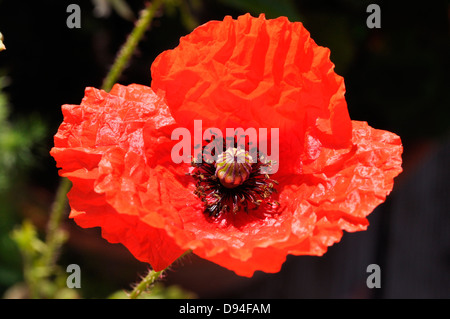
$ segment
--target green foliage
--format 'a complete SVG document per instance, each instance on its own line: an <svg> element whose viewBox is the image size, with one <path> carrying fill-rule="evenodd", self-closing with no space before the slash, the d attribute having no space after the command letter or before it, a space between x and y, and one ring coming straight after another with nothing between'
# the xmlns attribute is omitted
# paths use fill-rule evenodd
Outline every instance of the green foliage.
<svg viewBox="0 0 450 319"><path fill-rule="evenodd" d="M67 274L59 267L55 264L54 255L54 248L39 238L36 228L30 221L25 220L21 226L16 228L12 233L12 237L21 252L23 259L24 278L26 285L19 283L7 292L7 297L38 298L55 298L59 299L66 298L78 298L76 290L67 288L66 283ZM63 231L59 230L57 238L59 248L65 241L67 237Z"/></svg>
<svg viewBox="0 0 450 319"><path fill-rule="evenodd" d="M35 157L33 153L33 147L43 140L46 132L44 124L40 119L36 117L20 119L14 123L8 122L9 111L9 107L7 95L2 91L8 84L8 78L4 76L0 76L0 192L4 192L12 187L15 181L20 177L19 175L24 173L24 169L31 167L34 163Z"/></svg>
<svg viewBox="0 0 450 319"><path fill-rule="evenodd" d="M43 139L45 135L45 127L42 121L35 118L19 119L14 122L9 121L9 104L8 97L4 92L4 88L7 87L9 81L6 76L0 76L0 216L1 220L0 227L0 293L3 293L4 287L8 287L22 279L20 263L21 262L19 252L16 245L9 235L13 228L20 220L18 213L18 198L21 193L16 191L24 184L26 171L35 165L36 157L36 147ZM39 244L34 242L29 245L35 245L34 249L38 249ZM32 249L26 245L22 248Z"/></svg>

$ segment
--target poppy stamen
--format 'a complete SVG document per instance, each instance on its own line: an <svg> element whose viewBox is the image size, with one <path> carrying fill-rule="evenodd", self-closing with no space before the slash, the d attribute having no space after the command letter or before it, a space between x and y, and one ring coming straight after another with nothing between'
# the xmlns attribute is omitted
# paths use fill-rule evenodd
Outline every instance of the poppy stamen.
<svg viewBox="0 0 450 319"><path fill-rule="evenodd" d="M256 210L264 206L267 210L276 210L279 206L276 201L270 202L271 195L276 192L275 185L279 185L277 181L271 179L269 175L262 172L262 168L270 166L272 162L264 162L264 156L257 156L257 160L255 163L251 155L243 149L229 147L222 153L218 155L216 161L193 161L192 164L194 170L190 175L197 181L195 193L205 205L204 212L211 216L216 217L222 214L230 212L236 214L241 210L247 213L251 210Z"/></svg>

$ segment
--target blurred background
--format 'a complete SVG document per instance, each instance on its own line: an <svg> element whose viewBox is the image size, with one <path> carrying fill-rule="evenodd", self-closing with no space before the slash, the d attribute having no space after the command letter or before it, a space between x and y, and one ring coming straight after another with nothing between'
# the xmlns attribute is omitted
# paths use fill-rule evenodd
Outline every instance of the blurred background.
<svg viewBox="0 0 450 319"><path fill-rule="evenodd" d="M405 1L321 0L167 0L119 81L123 84L136 83L150 85L150 65L158 54L177 45L180 38L198 25L214 19L222 20L225 15L237 16L249 12L255 16L264 11L268 19L286 15L291 21L301 21L318 44L329 48L338 74L344 76L347 90L346 96L351 119L367 121L372 127L393 131L401 137L404 147L404 171L395 181L394 192L369 216L370 226L366 232L348 233L322 257L290 256L278 274L256 273L253 278L245 278L191 255L175 265L156 289L160 297L176 296L254 298L450 298L450 76L450 1L409 2ZM0 52L0 296L7 298L30 297L26 285L30 271L36 279L42 269L27 269L36 263L38 253L45 250L46 226L59 181L55 163L49 155L55 133L62 120L61 104L80 104L86 86L100 87L103 79L144 5L144 1L104 0L69 1L61 0L22 1L0 0L0 28L7 50ZM139 262L121 245L108 243L101 238L99 229L81 229L66 217L62 221L65 238L56 261L57 269L46 282L49 297L105 298L118 291L128 288L146 272L147 265ZM81 289L64 290L68 264L78 264L81 268ZM77 3L81 9L81 28L69 29L66 25L67 5ZM381 7L381 28L368 29L366 6L375 2ZM381 288L369 289L366 284L369 264L378 264L381 269Z"/></svg>

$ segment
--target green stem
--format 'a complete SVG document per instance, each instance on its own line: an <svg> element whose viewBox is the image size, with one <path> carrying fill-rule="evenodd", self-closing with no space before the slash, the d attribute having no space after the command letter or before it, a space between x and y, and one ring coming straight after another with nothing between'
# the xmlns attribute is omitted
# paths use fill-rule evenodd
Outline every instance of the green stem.
<svg viewBox="0 0 450 319"><path fill-rule="evenodd" d="M47 248L44 252L42 258L42 263L46 269L53 269L59 249L65 240L65 236L64 232L60 228L60 224L66 208L67 204L66 196L71 186L71 182L66 178L62 178L58 189L56 195L50 215L49 220L47 225L46 240Z"/></svg>
<svg viewBox="0 0 450 319"><path fill-rule="evenodd" d="M48 244L55 240L56 232L59 228L60 223L65 211L66 205L67 205L66 200L66 196L71 187L71 183L69 179L65 178L62 178L58 189L56 195L55 199L50 216L47 227L47 235L46 240Z"/></svg>
<svg viewBox="0 0 450 319"><path fill-rule="evenodd" d="M116 82L127 65L138 44L140 40L151 23L157 11L161 6L165 0L155 0L148 4L146 8L142 11L140 16L134 28L128 37L127 40L119 51L114 63L109 72L105 78L103 82L102 89L108 92Z"/></svg>
<svg viewBox="0 0 450 319"><path fill-rule="evenodd" d="M138 285L136 285L129 295L130 300L131 299L136 299L140 296L142 292L146 291L156 280L160 278L167 268L166 269L159 271L150 270L148 274L141 280Z"/></svg>
<svg viewBox="0 0 450 319"><path fill-rule="evenodd" d="M129 295L130 300L131 299L136 299L140 296L142 292L144 292L149 289L152 284L162 276L164 272L168 270L170 266L160 271L149 270L149 272L141 281L138 285L136 285ZM188 254L192 252L192 250L188 249L190 250L185 251L181 256L177 258L177 261L181 259Z"/></svg>

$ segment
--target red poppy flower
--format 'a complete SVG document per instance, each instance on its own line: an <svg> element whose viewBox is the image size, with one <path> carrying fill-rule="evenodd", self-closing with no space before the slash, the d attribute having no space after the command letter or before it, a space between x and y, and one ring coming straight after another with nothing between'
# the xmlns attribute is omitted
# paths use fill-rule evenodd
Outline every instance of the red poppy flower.
<svg viewBox="0 0 450 319"><path fill-rule="evenodd" d="M247 14L235 20L230 17L202 25L180 40L179 46L160 55L152 65L152 88L134 84L127 86L115 85L110 93L88 87L81 105L63 105L64 121L55 137L55 146L51 152L61 169L60 174L69 178L74 185L68 195L71 208L70 216L82 227L102 227L102 236L111 242L124 244L137 259L150 263L155 270L164 269L187 250L245 276L251 276L256 270L278 272L287 255L321 255L342 237L343 230L351 232L365 230L369 224L366 217L392 190L394 177L401 172L401 140L396 134L371 128L366 122L350 121L344 96L345 90L343 78L336 74L327 49L317 45L301 23L291 23L285 18L268 20L262 15L255 19ZM257 150L257 159L250 163L249 150L242 152L245 163L226 162L240 152L226 145L214 162L175 163L170 154L176 144L171 135L175 128L194 129L194 120L201 120L204 128L216 128L224 132L229 128L279 128L279 152L277 173L261 174L261 167L271 164L263 161L261 150ZM278 142L268 137L268 144Z"/></svg>

